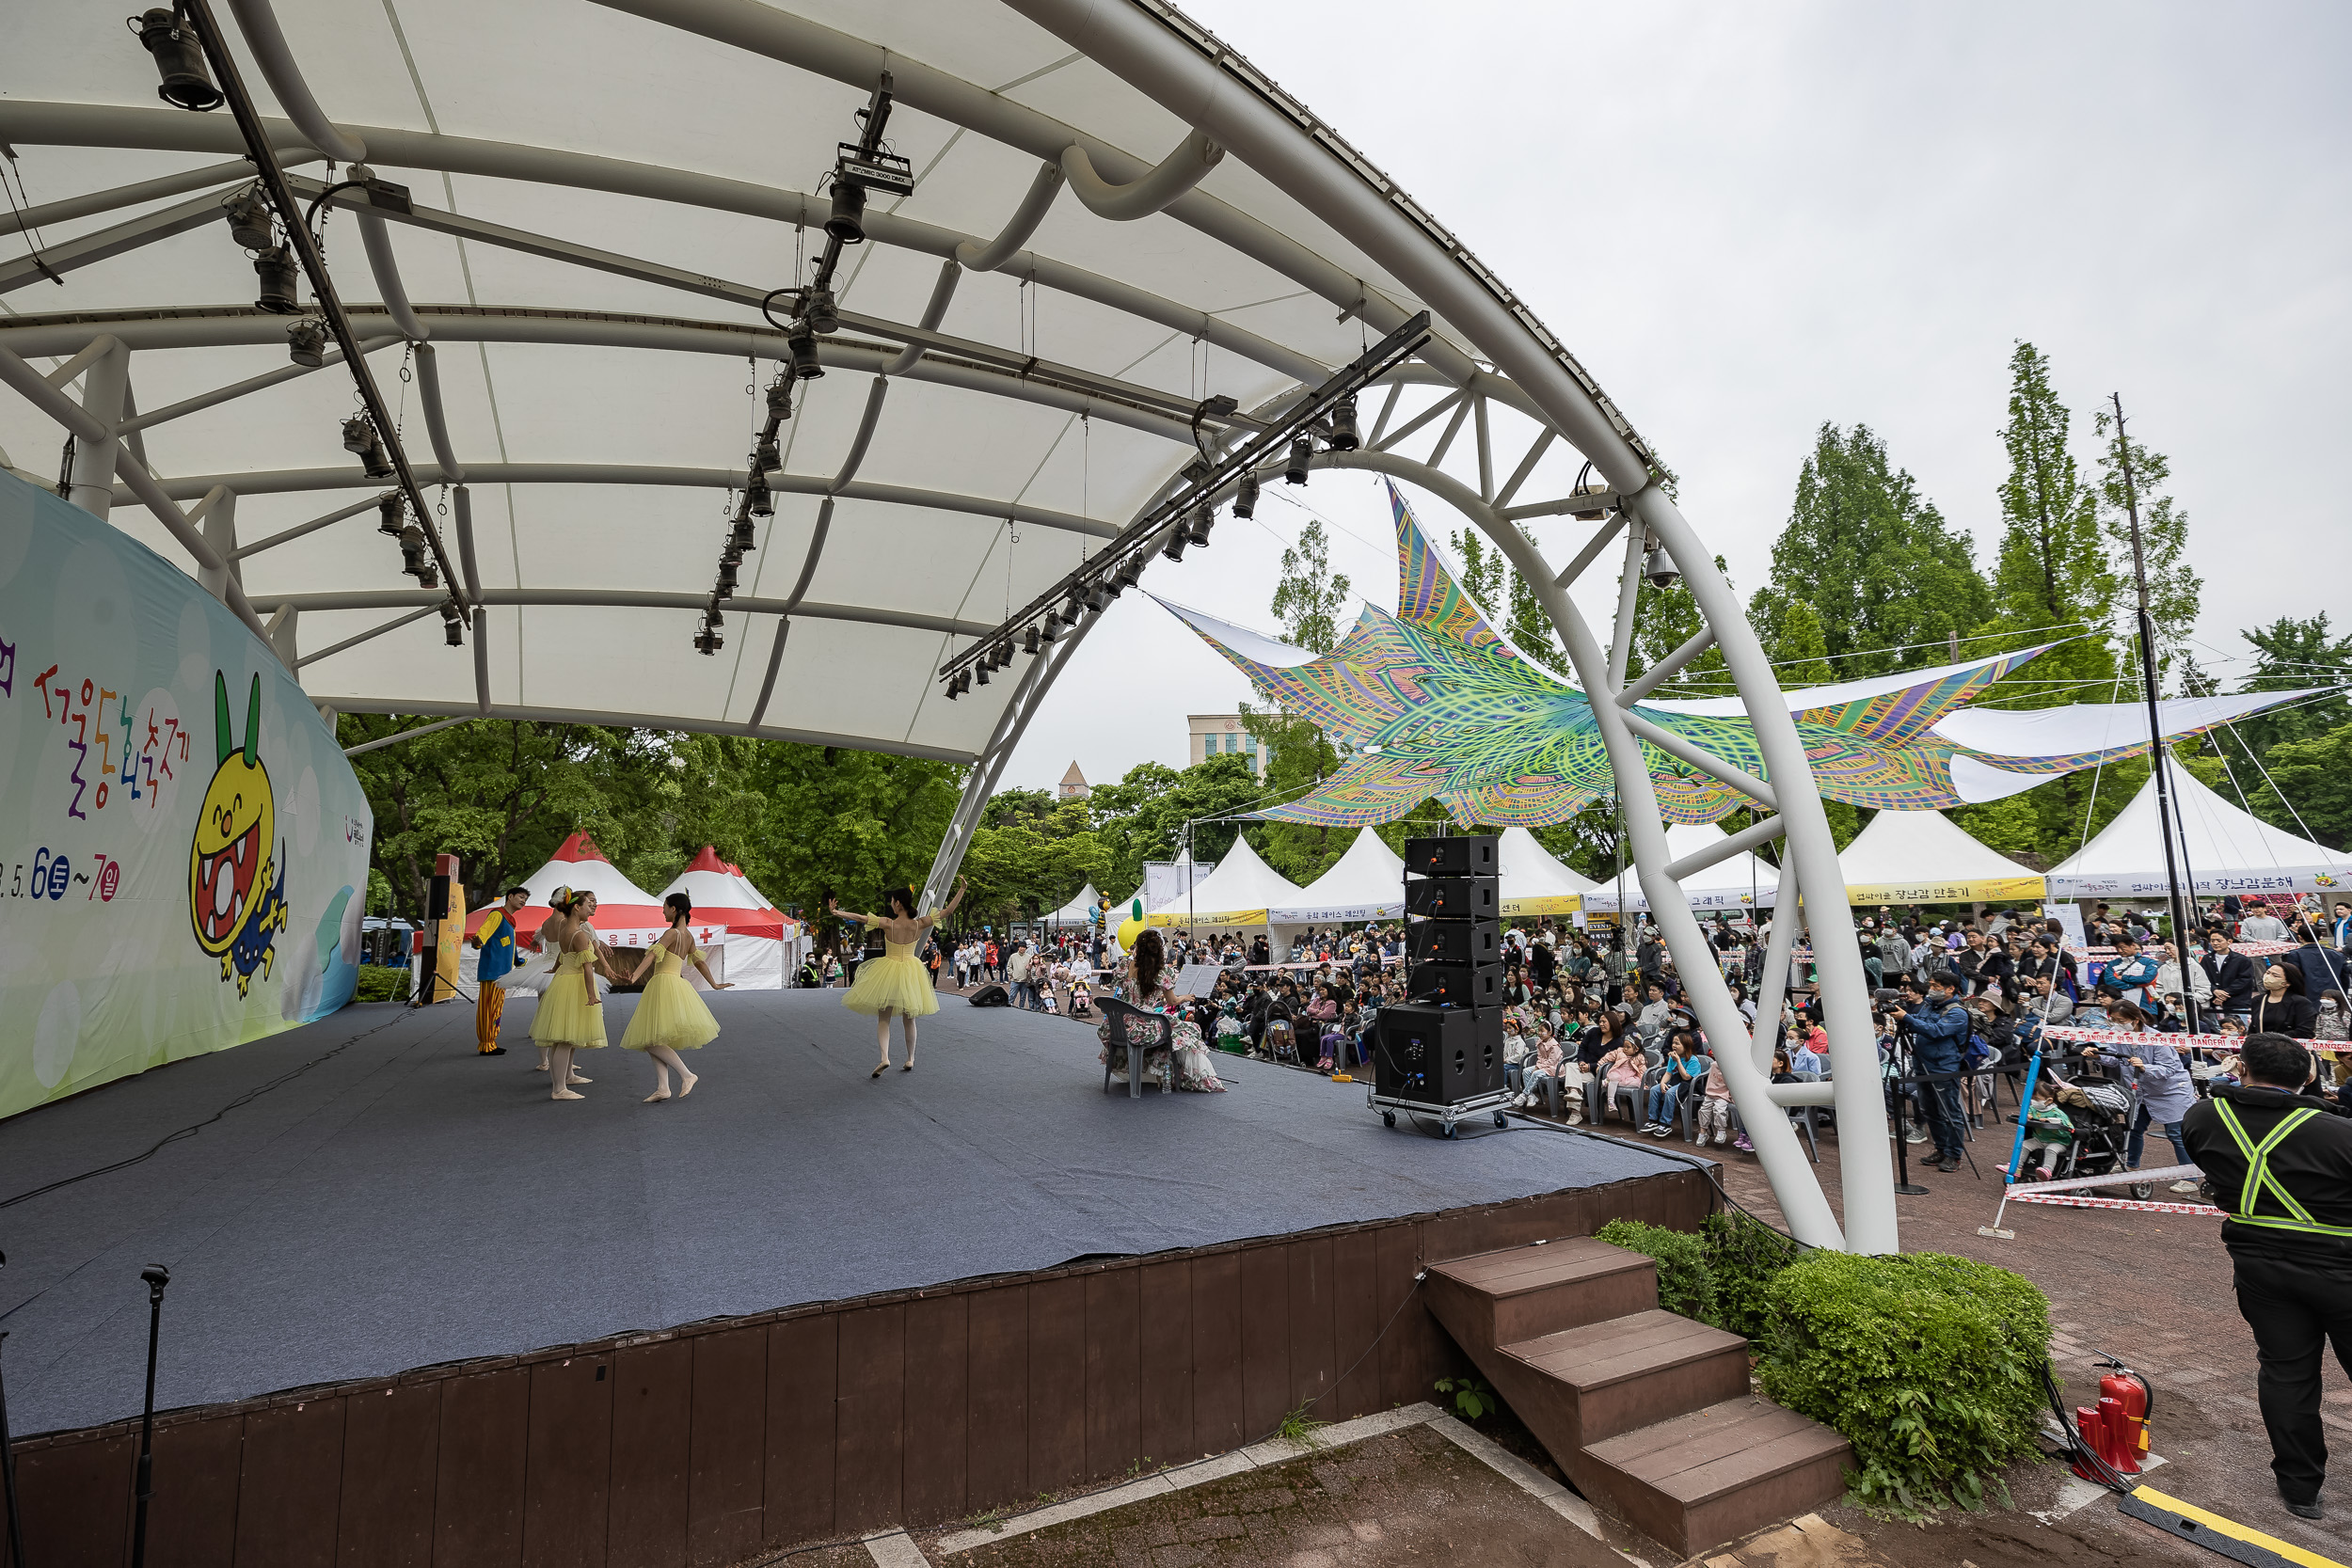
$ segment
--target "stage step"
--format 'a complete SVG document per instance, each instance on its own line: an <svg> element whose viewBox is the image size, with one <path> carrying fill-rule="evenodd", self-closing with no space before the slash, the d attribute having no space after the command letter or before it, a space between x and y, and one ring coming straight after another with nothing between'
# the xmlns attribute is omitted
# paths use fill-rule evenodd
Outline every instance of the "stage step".
<svg viewBox="0 0 2352 1568"><path fill-rule="evenodd" d="M1432 1311L1589 1501L1686 1558L1838 1498L1851 1449L1836 1433L1750 1394L1745 1338L1658 1309L1653 1260L1588 1238L1572 1238L1432 1264L1426 1288Z"/></svg>

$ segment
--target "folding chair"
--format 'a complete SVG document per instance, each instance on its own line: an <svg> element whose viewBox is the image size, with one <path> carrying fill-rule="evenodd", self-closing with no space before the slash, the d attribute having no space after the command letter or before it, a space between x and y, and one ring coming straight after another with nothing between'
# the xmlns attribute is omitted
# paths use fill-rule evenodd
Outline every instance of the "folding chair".
<svg viewBox="0 0 2352 1568"><path fill-rule="evenodd" d="M1130 1098L1139 1099L1145 1071L1146 1052L1155 1047L1172 1049L1173 1020L1168 1016L1140 1009L1117 998L1107 996L1097 999L1096 1005L1108 1023L1109 1044L1105 1052L1104 1091L1110 1091L1116 1052L1124 1049L1126 1053ZM1164 1093L1169 1085L1163 1082Z"/></svg>

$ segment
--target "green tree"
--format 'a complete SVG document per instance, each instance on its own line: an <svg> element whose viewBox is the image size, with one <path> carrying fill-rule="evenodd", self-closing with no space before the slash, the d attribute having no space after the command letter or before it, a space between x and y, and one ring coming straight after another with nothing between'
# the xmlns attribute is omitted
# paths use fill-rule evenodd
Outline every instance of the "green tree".
<svg viewBox="0 0 2352 1568"><path fill-rule="evenodd" d="M2328 612L2322 610L2308 618L2281 617L2267 626L2242 630L2241 637L2256 651L2255 666L2244 688L2250 691L2295 690L2338 684L2352 674L2352 637L2331 637ZM2340 692L2239 720L2214 736L2236 768L2247 768L2249 757L2266 757L2273 748L2284 742L2312 739L2352 722L2352 702Z"/></svg>
<svg viewBox="0 0 2352 1568"><path fill-rule="evenodd" d="M1677 650L1701 630L1705 621L1686 580L1679 578L1666 588L1645 582L1636 600L1635 626L1628 664L1628 679L1635 678ZM1709 647L1658 688L1652 695L1663 701L1732 695L1734 689L1725 661L1719 648ZM1730 581L1724 559L1715 557L1715 569Z"/></svg>
<svg viewBox="0 0 2352 1568"><path fill-rule="evenodd" d="M1460 585L1476 604L1488 623L1531 659L1554 675L1565 678L1570 669L1563 646L1533 587L1509 562L1502 550L1488 544L1476 529L1453 532L1449 540L1462 569Z"/></svg>
<svg viewBox="0 0 2352 1568"><path fill-rule="evenodd" d="M822 911L830 896L852 908L873 906L891 886L920 886L952 817L962 780L961 769L935 761L844 749L772 741L760 743L750 781L765 795L770 809L765 842L773 880L762 884L771 895L801 906L827 937L834 927Z"/></svg>
<svg viewBox="0 0 2352 1568"><path fill-rule="evenodd" d="M1328 544L1321 519L1311 515L1300 532L1297 546L1284 549L1280 574L1270 607L1280 620L1288 641L1321 654L1329 652L1341 639L1339 614L1346 603L1353 585L1344 574L1334 575L1329 571Z"/></svg>
<svg viewBox="0 0 2352 1568"><path fill-rule="evenodd" d="M1183 825L1188 820L1200 824L1193 834L1193 857L1205 863L1226 853L1241 824L1223 819L1260 801L1266 792L1242 753L1218 753L1180 771L1153 761L1136 765L1118 784L1096 786L1091 802L1096 828L1107 855L1105 869L1095 878L1099 889L1113 899L1129 896L1140 884L1145 862L1173 862L1181 851Z"/></svg>
<svg viewBox="0 0 2352 1568"><path fill-rule="evenodd" d="M1785 640L1781 623L1802 603L1812 608L1838 679L1885 673L1931 660L1934 647L1975 631L1992 602L1966 535L1949 527L1932 503L1919 496L1914 476L1891 466L1883 441L1863 424L1846 432L1826 421L1817 434L1816 447L1801 467L1791 514L1773 547L1771 581L1751 598L1750 619L1768 646Z"/></svg>
<svg viewBox="0 0 2352 1568"><path fill-rule="evenodd" d="M2251 796L2249 802L2256 816L2288 832L2309 834L2334 850L2352 847L2352 723L2310 737L2280 742L2270 749L2265 760L2268 777Z"/></svg>
<svg viewBox="0 0 2352 1568"><path fill-rule="evenodd" d="M2094 420L2104 443L2098 462L2103 474L2097 485L2100 523L2119 569L2119 596L2126 605L2137 605L2132 578L2133 546L2131 514L2136 502L2151 619L2155 626L2159 680L2195 626L2201 594L2201 578L2184 562L2188 517L2161 488L2169 477L2169 460L2127 434L2104 406Z"/></svg>

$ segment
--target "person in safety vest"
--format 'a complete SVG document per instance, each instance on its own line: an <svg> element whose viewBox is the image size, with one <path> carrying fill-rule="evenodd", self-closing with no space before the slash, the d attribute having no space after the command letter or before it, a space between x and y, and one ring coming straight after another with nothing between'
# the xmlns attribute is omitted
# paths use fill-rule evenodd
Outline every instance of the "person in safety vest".
<svg viewBox="0 0 2352 1568"><path fill-rule="evenodd" d="M2321 1354L2329 1341L2348 1375L2352 1375L2352 1122L2331 1114L2326 1101L2305 1092L2314 1079L2313 1056L2291 1037L2268 1032L2248 1036L2240 1053L2246 1079L2242 1085L2215 1085L2212 1098L2191 1106L2182 1121L2185 1143L2226 1213L2220 1235L2231 1255L2238 1304L2259 1348L2259 1404L2274 1452L2272 1466L2283 1503L2297 1517L2319 1520L2327 1451L2321 1419Z"/></svg>

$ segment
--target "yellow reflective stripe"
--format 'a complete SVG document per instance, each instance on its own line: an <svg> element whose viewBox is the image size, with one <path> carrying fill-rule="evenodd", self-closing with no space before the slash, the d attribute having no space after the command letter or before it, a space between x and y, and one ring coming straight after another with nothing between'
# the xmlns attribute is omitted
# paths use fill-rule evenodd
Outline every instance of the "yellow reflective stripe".
<svg viewBox="0 0 2352 1568"><path fill-rule="evenodd" d="M2267 1157L2295 1129L2320 1113L2308 1105L2290 1112L2257 1146L2245 1131L2230 1102L2217 1098L2215 1101L2218 1117L2248 1162L2248 1173L2242 1187L2238 1212L2232 1216L2236 1221L2271 1227L2338 1236L2352 1236L2352 1227L2327 1226L2315 1221L2267 1168ZM2259 1216L2253 1210L2264 1191L2269 1192L2290 1212L2287 1218Z"/></svg>

